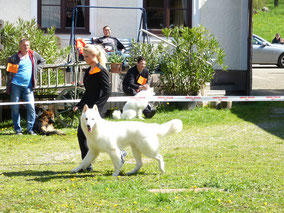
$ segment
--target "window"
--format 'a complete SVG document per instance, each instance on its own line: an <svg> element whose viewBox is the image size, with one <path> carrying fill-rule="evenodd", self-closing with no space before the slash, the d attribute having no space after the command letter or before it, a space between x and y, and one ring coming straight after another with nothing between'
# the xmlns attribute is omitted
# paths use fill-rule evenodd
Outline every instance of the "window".
<svg viewBox="0 0 284 213"><path fill-rule="evenodd" d="M38 0L39 9L38 12L38 18L39 16L38 22L42 29L46 30L52 26L56 26L56 33L70 33L72 24L72 15L73 7L77 5L89 5L89 0ZM76 29L77 33L89 33L89 8L78 8L78 13Z"/></svg>
<svg viewBox="0 0 284 213"><path fill-rule="evenodd" d="M144 8L146 9L147 15L147 23L149 30L159 33L159 31L160 33L162 28L169 27L171 28L175 26L187 26L191 27L192 0L144 0Z"/></svg>
<svg viewBox="0 0 284 213"><path fill-rule="evenodd" d="M255 38L253 38L253 45L260 45L260 42Z"/></svg>

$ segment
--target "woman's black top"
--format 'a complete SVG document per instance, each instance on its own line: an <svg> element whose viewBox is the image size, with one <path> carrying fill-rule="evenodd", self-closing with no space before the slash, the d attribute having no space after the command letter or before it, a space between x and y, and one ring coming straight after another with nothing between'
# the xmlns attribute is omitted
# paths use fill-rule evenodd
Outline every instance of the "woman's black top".
<svg viewBox="0 0 284 213"><path fill-rule="evenodd" d="M92 70L91 69L90 71L91 67L88 68L85 73L83 81L85 89L86 89L84 94L82 98L79 103L75 104L79 109L83 108L86 103L90 109L91 108L96 104L98 108L101 115L105 113L106 111L105 104L106 106L107 101L111 94L111 86L109 80L109 76L107 71L102 65L98 63L96 67Z"/></svg>

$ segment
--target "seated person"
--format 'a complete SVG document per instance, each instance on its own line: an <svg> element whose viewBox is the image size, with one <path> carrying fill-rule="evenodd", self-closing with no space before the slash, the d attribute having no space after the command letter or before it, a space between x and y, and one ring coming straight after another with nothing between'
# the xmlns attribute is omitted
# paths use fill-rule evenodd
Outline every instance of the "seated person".
<svg viewBox="0 0 284 213"><path fill-rule="evenodd" d="M272 43L279 44L283 44L284 42L282 38L281 38L279 33L277 33L275 37L272 41Z"/></svg>
<svg viewBox="0 0 284 213"><path fill-rule="evenodd" d="M93 43L98 44L104 45L103 46L105 51L108 52L115 52L119 51L120 53L124 53L125 49L124 45L115 37L111 37L111 30L109 26L104 26L103 30L104 36L96 39L94 37L93 39Z"/></svg>
<svg viewBox="0 0 284 213"><path fill-rule="evenodd" d="M148 85L149 79L149 71L146 67L146 59L141 56L139 56L137 60L137 64L133 67L128 70L126 75L122 83L124 93L129 96L134 96L139 92L142 90L146 90L149 89L149 83ZM150 104L143 110L143 113L146 118L150 118L154 116L155 112L156 112Z"/></svg>
<svg viewBox="0 0 284 213"><path fill-rule="evenodd" d="M139 91L148 89L149 76L149 72L147 68L146 67L146 60L141 55L139 58L138 56L137 64L133 67L128 70L126 75L124 79L122 84L123 86L123 90L125 94L131 96L135 96Z"/></svg>

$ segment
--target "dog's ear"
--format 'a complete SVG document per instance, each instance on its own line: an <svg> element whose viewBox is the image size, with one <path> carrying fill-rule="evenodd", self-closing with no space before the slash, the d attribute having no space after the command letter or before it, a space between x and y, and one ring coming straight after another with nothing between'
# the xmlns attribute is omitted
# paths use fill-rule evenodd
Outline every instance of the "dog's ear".
<svg viewBox="0 0 284 213"><path fill-rule="evenodd" d="M84 113L89 109L87 104L85 104L83 110Z"/></svg>
<svg viewBox="0 0 284 213"><path fill-rule="evenodd" d="M98 110L96 103L93 107L94 112L95 111L99 111Z"/></svg>

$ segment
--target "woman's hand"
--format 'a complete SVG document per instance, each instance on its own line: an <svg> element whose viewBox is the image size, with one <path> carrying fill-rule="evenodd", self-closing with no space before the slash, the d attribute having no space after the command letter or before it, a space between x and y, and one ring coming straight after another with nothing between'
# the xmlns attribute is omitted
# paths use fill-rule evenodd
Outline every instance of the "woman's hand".
<svg viewBox="0 0 284 213"><path fill-rule="evenodd" d="M76 112L78 109L78 107L76 106L73 107L73 112Z"/></svg>
<svg viewBox="0 0 284 213"><path fill-rule="evenodd" d="M150 88L148 84L144 84L146 85L139 86L139 91L146 90Z"/></svg>

